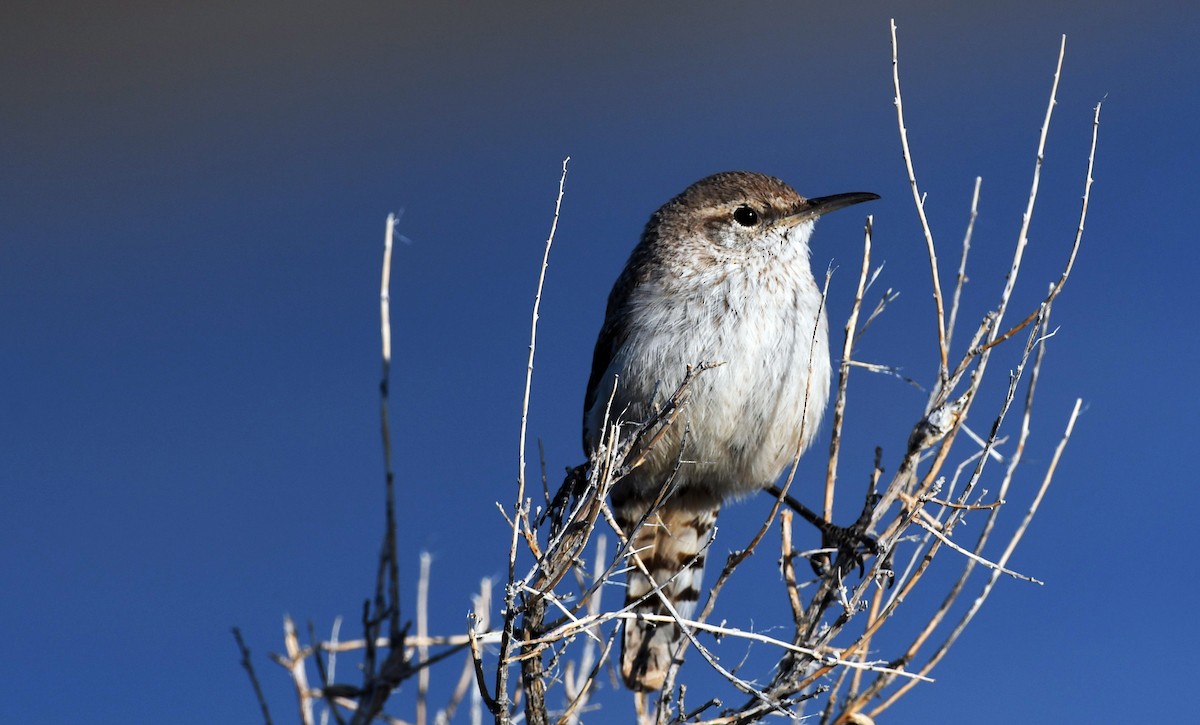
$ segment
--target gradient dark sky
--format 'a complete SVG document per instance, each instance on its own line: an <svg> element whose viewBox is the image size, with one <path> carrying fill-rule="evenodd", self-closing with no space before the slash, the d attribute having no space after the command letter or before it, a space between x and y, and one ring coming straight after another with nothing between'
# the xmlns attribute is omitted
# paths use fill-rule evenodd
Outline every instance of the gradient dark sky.
<svg viewBox="0 0 1200 725"><path fill-rule="evenodd" d="M386 213L404 208L394 272L394 402L407 602L420 549L434 554L434 631L460 631L478 578L502 574L504 525L492 502L512 500L530 306L563 156L573 157L543 304L529 432L544 440L550 472L579 462L579 408L606 293L651 211L694 179L741 167L783 176L805 195L875 191L876 259L888 261L881 282L903 294L865 340L861 358L896 365L926 383L933 363L927 264L899 153L892 99L887 18L897 15L910 138L949 276L977 174L985 180L963 319L974 321L997 298L1024 204L1060 35L1067 33L1067 55L1029 251L1013 307L1024 312L1058 275L1075 226L1095 102L1105 100L1088 229L1076 271L1058 306L1019 500L1038 482L1076 396L1087 406L1042 510L1011 564L1047 586L1005 581L935 677L890 713L890 722L1170 721L1192 683L1198 590L1187 564L1199 500L1194 483L1197 336L1194 329L1197 76L1196 6L1176 3L860 3L852 13L804 3L605 3L583 10L552 4L418 3L142 3L6 5L0 13L0 439L3 722L256 722L257 711L227 628L243 627L279 722L294 717L286 679L264 652L281 649L280 618L285 611L326 631L337 614L353 622L371 583L381 526L382 479L377 414L379 257ZM854 381L843 477L865 476L875 444L894 462L924 397L892 379L862 375ZM856 209L823 220L814 240L815 265L838 264L830 297L834 325L845 317L858 264L862 216ZM731 622L777 582L771 553L762 555L721 600ZM765 506L752 500L723 514L721 548L738 546ZM972 424L986 430L998 387ZM821 470L817 455L800 469L811 481ZM455 665L437 673L443 687L458 674ZM1013 357L993 361L1000 379Z"/></svg>

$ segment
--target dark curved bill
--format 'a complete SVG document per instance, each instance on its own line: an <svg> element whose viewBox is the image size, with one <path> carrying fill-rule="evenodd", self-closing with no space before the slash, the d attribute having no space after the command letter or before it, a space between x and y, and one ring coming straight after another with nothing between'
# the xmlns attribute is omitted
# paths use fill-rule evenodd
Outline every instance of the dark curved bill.
<svg viewBox="0 0 1200 725"><path fill-rule="evenodd" d="M866 192L852 192L814 198L808 200L806 208L797 214L808 218L817 217L856 204L879 199L879 195Z"/></svg>

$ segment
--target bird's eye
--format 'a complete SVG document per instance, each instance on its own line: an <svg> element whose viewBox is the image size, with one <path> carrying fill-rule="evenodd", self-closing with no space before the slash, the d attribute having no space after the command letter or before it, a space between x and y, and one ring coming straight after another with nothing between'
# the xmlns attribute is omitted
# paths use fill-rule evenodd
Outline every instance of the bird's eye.
<svg viewBox="0 0 1200 725"><path fill-rule="evenodd" d="M740 226L751 227L757 225L760 220L758 212L748 205L741 205L733 213L733 218Z"/></svg>

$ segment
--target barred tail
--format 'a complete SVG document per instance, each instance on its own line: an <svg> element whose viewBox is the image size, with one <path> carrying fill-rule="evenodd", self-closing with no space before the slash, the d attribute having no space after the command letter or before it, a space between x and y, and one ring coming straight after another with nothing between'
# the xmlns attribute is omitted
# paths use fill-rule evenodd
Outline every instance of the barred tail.
<svg viewBox="0 0 1200 725"><path fill-rule="evenodd" d="M690 505L685 494L669 500L634 533L630 551L637 552L654 582L648 579L630 558L631 569L627 575L626 606L637 604L631 610L636 614L670 615L669 610L654 591L655 583L681 618L691 618L697 607L706 553L719 508L709 501L699 508ZM678 626L672 623L627 620L624 632L621 674L628 687L637 691L653 691L661 688L683 636ZM629 532L645 513L645 502L631 501L617 507L617 518L623 530Z"/></svg>

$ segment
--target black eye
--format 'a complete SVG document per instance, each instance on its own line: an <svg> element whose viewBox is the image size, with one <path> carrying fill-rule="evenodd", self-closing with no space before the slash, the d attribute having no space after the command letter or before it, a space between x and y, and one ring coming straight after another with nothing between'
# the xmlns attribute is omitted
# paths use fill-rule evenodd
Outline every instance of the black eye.
<svg viewBox="0 0 1200 725"><path fill-rule="evenodd" d="M748 227L754 226L758 224L760 218L758 212L748 205L741 205L733 213L733 218L738 224Z"/></svg>

